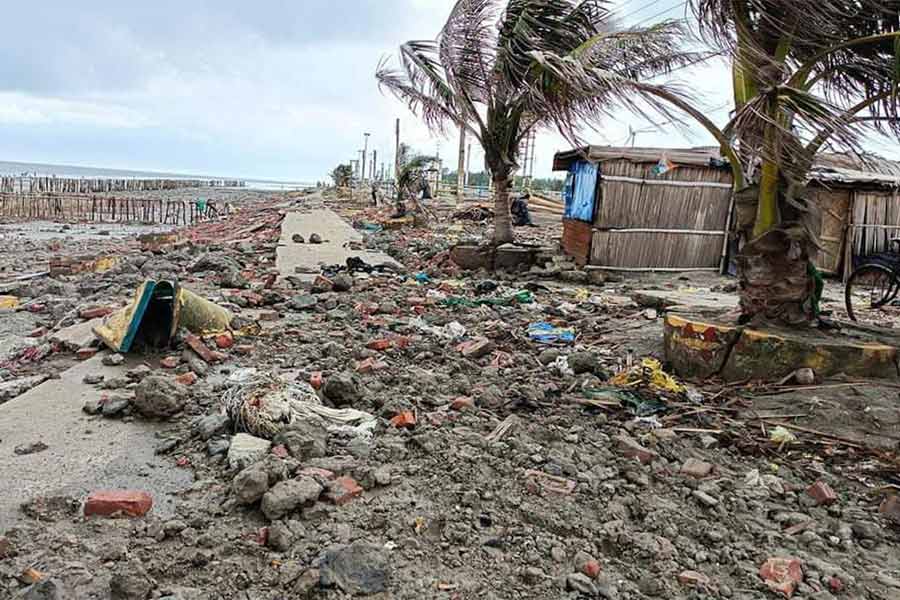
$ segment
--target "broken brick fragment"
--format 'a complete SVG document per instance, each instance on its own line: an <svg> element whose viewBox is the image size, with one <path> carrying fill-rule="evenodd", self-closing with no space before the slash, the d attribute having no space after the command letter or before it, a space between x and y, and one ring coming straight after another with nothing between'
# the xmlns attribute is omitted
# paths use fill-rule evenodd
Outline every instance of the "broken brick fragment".
<svg viewBox="0 0 900 600"><path fill-rule="evenodd" d="M28 335L28 337L33 338L43 337L47 333L47 329L44 327L40 327L31 331Z"/></svg>
<svg viewBox="0 0 900 600"><path fill-rule="evenodd" d="M695 587L706 586L710 584L710 579L706 574L691 570L685 570L678 575L679 582L687 586Z"/></svg>
<svg viewBox="0 0 900 600"><path fill-rule="evenodd" d="M98 348L90 347L84 347L78 349L76 353L77 360L86 360L91 358L97 354L99 350Z"/></svg>
<svg viewBox="0 0 900 600"><path fill-rule="evenodd" d="M252 354L253 350L253 346L249 344L245 344L241 345L237 345L233 348L235 353L241 355L248 355Z"/></svg>
<svg viewBox="0 0 900 600"><path fill-rule="evenodd" d="M588 577L592 579L597 579L600 574L602 569L600 564L596 559L591 559L584 563L581 568L582 573Z"/></svg>
<svg viewBox="0 0 900 600"><path fill-rule="evenodd" d="M801 562L793 558L782 558L777 557L770 558L761 566L759 574L769 588L773 592L782 594L785 598L791 598L795 591L798 585L802 582L804 577Z"/></svg>
<svg viewBox="0 0 900 600"><path fill-rule="evenodd" d="M84 516L111 516L119 514L132 517L141 517L145 515L152 509L153 499L149 493L143 491L129 490L112 490L110 491L95 491L90 494L84 506Z"/></svg>
<svg viewBox="0 0 900 600"><path fill-rule="evenodd" d="M393 417L390 421L391 425L398 428L411 428L415 427L417 420L415 414L410 411L404 411Z"/></svg>
<svg viewBox="0 0 900 600"><path fill-rule="evenodd" d="M367 348L372 350L381 351L385 351L393 346L391 340L385 339L378 339L372 341L367 344Z"/></svg>
<svg viewBox="0 0 900 600"><path fill-rule="evenodd" d="M160 367L167 369L174 369L178 367L180 363L180 359L178 357L170 356L164 358L160 360Z"/></svg>
<svg viewBox="0 0 900 600"><path fill-rule="evenodd" d="M309 382L312 387L317 390L321 389L324 382L323 373L319 371L311 373Z"/></svg>
<svg viewBox="0 0 900 600"><path fill-rule="evenodd" d="M361 496L363 492L363 488L352 478L347 476L343 476L333 480L328 485L324 495L327 500L337 506L342 506L348 503L355 498Z"/></svg>
<svg viewBox="0 0 900 600"><path fill-rule="evenodd" d="M290 455L287 449L284 445L280 444L279 445L273 446L270 453L279 458L284 459L288 458Z"/></svg>
<svg viewBox="0 0 900 600"><path fill-rule="evenodd" d="M884 499L879 508L879 512L889 520L897 524L900 524L900 496L893 495Z"/></svg>
<svg viewBox="0 0 900 600"><path fill-rule="evenodd" d="M180 375L175 378L176 382L177 382L183 385L190 386L197 382L198 377L196 373L190 371Z"/></svg>
<svg viewBox="0 0 900 600"><path fill-rule="evenodd" d="M212 363L217 362L214 354L196 334L190 334L185 337L185 343L199 356L208 363Z"/></svg>
<svg viewBox="0 0 900 600"><path fill-rule="evenodd" d="M657 453L644 447L632 438L626 435L622 435L617 438L618 449L626 458L638 460L641 464L650 464L658 455Z"/></svg>
<svg viewBox="0 0 900 600"><path fill-rule="evenodd" d="M489 354L494 351L495 347L493 342L485 338L482 338L465 342L458 345L457 349L464 357L474 359L479 359Z"/></svg>
<svg viewBox="0 0 900 600"><path fill-rule="evenodd" d="M365 373L369 373L386 369L388 366L385 362L376 360L375 358L370 357L359 363L356 368L356 372L363 374Z"/></svg>
<svg viewBox="0 0 900 600"><path fill-rule="evenodd" d="M833 489L826 483L822 481L817 481L806 490L808 495L812 497L816 501L817 505L830 505L837 501L837 497Z"/></svg>
<svg viewBox="0 0 900 600"><path fill-rule="evenodd" d="M303 467L297 474L298 478L303 476L310 477L314 479L323 479L327 481L333 480L336 476L334 472L326 469L315 467Z"/></svg>
<svg viewBox="0 0 900 600"><path fill-rule="evenodd" d="M702 479L709 476L712 472L714 468L714 465L694 458L690 458L682 465L679 472L683 475L696 479Z"/></svg>
<svg viewBox="0 0 900 600"><path fill-rule="evenodd" d="M453 400L451 404L451 409L457 411L464 412L462 411L474 410L475 406L474 399L470 397L466 397L462 396L464 397L459 397Z"/></svg>
<svg viewBox="0 0 900 600"><path fill-rule="evenodd" d="M112 313L114 309L112 307L104 306L99 307L93 307L79 311L80 318L87 320L91 320L97 318L104 317Z"/></svg>
<svg viewBox="0 0 900 600"><path fill-rule="evenodd" d="M225 333L217 335L215 339L216 346L220 349L228 349L234 346L234 339L231 333Z"/></svg>

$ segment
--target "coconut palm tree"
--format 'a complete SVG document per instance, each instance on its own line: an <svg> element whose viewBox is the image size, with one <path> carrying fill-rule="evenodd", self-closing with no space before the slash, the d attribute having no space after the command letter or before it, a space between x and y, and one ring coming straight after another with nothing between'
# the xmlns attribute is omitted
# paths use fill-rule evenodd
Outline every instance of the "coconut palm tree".
<svg viewBox="0 0 900 600"><path fill-rule="evenodd" d="M872 131L900 137L898 86L900 79L900 2L880 0L689 0L704 38L732 60L735 108L732 119L722 130L711 128L719 139L726 138L732 159L739 202L747 208L740 223L749 241L738 256L742 310L745 318L760 317L795 323L808 322L818 311L817 273L809 260L818 245L808 225L817 208L804 200L805 187L815 157L825 146L861 154L860 142Z"/></svg>
<svg viewBox="0 0 900 600"><path fill-rule="evenodd" d="M643 28L619 28L607 0L458 0L436 40L406 42L400 48L400 66L394 69L382 61L376 75L378 82L408 104L432 129L442 133L448 127L464 127L477 138L484 150L486 167L491 172L495 194L494 243L513 241L509 204L509 184L518 166L519 147L534 128L554 128L575 144L580 128L594 124L618 107L625 107L641 114L649 110L671 119L669 99L686 100L677 88L647 82L652 78L697 59L695 54L682 50L682 26L670 21Z"/></svg>
<svg viewBox="0 0 900 600"><path fill-rule="evenodd" d="M397 160L399 168L398 172L396 196L395 200L398 214L405 214L407 203L412 203L419 209L417 201L419 192L428 191L428 184L425 175L426 170L438 161L437 157L414 153L410 146L401 143Z"/></svg>
<svg viewBox="0 0 900 600"><path fill-rule="evenodd" d="M340 164L334 169L330 175L334 182L335 186L340 187L346 187L350 185L353 175L353 170L351 164Z"/></svg>

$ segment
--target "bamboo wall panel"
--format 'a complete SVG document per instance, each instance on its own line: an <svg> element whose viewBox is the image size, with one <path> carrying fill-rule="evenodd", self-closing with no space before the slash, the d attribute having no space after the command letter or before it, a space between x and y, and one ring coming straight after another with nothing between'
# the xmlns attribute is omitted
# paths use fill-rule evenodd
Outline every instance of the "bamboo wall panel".
<svg viewBox="0 0 900 600"><path fill-rule="evenodd" d="M623 268L712 269L719 267L731 203L732 192L730 187L704 185L709 183L730 186L732 179L730 171L711 168L680 167L660 176L652 172L655 165L647 163L634 163L622 160L601 163L601 194L596 214L591 263L595 265ZM694 185L658 185L663 181L681 182ZM663 232L627 231L636 229L676 230ZM623 177L639 181L617 181L610 178Z"/></svg>
<svg viewBox="0 0 900 600"><path fill-rule="evenodd" d="M0 192L0 218L35 220L45 219L60 222L130 223L144 223L184 225L215 215L210 209L215 203L207 203L208 211L202 215L194 202L143 197L139 198L104 196L81 194L37 193L8 193Z"/></svg>
<svg viewBox="0 0 900 600"><path fill-rule="evenodd" d="M854 258L862 257L889 250L891 239L900 237L900 196L897 192L877 191L855 191L853 201L853 210L850 242Z"/></svg>
<svg viewBox="0 0 900 600"><path fill-rule="evenodd" d="M89 193L155 191L188 188L215 187L244 187L244 182L237 180L163 179L134 179L130 178L120 179L98 178L94 179L49 177L7 177L0 177L0 192L14 192L25 193L46 192L69 193Z"/></svg>
<svg viewBox="0 0 900 600"><path fill-rule="evenodd" d="M671 234L634 232L625 230L615 231L595 230L592 245L591 264L596 265L619 268L650 269L716 269L719 265L723 240L721 236L691 234Z"/></svg>
<svg viewBox="0 0 900 600"><path fill-rule="evenodd" d="M842 263L846 228L849 211L851 193L848 188L827 188L812 185L809 189L809 200L817 206L820 212L820 219L813 223L813 230L823 247L818 253L813 262L818 269L829 274L835 274L840 271Z"/></svg>

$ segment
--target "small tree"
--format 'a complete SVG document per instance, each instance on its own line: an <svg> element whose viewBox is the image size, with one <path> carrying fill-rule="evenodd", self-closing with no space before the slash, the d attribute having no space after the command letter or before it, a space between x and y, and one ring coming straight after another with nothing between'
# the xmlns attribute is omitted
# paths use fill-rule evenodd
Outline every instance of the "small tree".
<svg viewBox="0 0 900 600"><path fill-rule="evenodd" d="M428 186L425 176L425 170L438 160L435 157L414 153L408 145L402 143L397 160L399 168L397 183L396 198L398 213L405 213L407 203L416 204L418 194L424 190L427 190Z"/></svg>
<svg viewBox="0 0 900 600"><path fill-rule="evenodd" d="M704 37L731 57L733 67L735 115L722 131L703 123L718 137L732 158L738 195L750 206L750 218L744 223L749 241L738 258L743 316L760 317L794 323L807 322L816 313L818 292L810 258L818 244L809 227L809 218L817 209L805 200L805 187L816 156L825 144L861 154L860 142L867 132L875 131L900 136L898 85L900 78L900 19L897 14L900 2L879 0L690 0Z"/></svg>
<svg viewBox="0 0 900 600"><path fill-rule="evenodd" d="M383 61L376 74L378 82L408 104L433 129L442 133L447 126L464 127L475 136L485 151L485 163L492 176L495 192L494 243L499 244L514 240L509 210L509 183L518 166L519 148L526 137L534 128L554 128L576 144L580 127L594 123L617 107L624 106L637 112L650 108L670 118L666 97L684 99L673 89L645 81L696 59L694 54L682 50L682 29L676 22L666 22L646 28L619 28L604 0L458 0L436 41L409 41L400 47L400 69L391 69Z"/></svg>
<svg viewBox="0 0 900 600"><path fill-rule="evenodd" d="M346 187L351 185L353 174L352 166L348 164L340 164L331 172L331 177L336 187Z"/></svg>

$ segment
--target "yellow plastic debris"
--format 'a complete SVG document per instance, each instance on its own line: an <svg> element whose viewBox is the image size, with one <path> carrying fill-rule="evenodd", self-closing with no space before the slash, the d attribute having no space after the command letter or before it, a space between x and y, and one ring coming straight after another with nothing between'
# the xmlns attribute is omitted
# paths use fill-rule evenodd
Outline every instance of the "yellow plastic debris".
<svg viewBox="0 0 900 600"><path fill-rule="evenodd" d="M794 443L797 439L795 435L785 428L781 426L778 426L771 431L770 436L770 441L780 445Z"/></svg>
<svg viewBox="0 0 900 600"><path fill-rule="evenodd" d="M0 309L14 309L18 307L19 303L18 297L9 295L0 295Z"/></svg>
<svg viewBox="0 0 900 600"><path fill-rule="evenodd" d="M661 364L658 360L650 358L644 358L640 363L617 375L610 380L610 384L618 386L625 387L643 384L660 391L666 391L674 393L683 393L687 391L685 387L670 375L664 372Z"/></svg>
<svg viewBox="0 0 900 600"><path fill-rule="evenodd" d="M577 289L574 295L574 299L579 302L585 302L589 300L591 296L590 292L586 289Z"/></svg>

